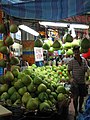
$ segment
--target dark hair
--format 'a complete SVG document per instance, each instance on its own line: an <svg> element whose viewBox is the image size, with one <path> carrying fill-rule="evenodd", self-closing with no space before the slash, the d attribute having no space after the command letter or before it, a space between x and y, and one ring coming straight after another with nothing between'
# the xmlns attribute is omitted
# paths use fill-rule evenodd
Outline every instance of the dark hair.
<svg viewBox="0 0 90 120"><path fill-rule="evenodd" d="M73 51L78 50L79 50L80 46L74 46L73 49Z"/></svg>

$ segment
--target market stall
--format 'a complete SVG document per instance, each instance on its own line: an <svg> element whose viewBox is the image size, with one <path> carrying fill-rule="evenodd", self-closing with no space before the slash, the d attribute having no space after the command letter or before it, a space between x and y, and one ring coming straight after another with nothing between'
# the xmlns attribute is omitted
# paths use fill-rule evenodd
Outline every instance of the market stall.
<svg viewBox="0 0 90 120"><path fill-rule="evenodd" d="M22 118L22 120L37 119L45 120L46 119L53 119L53 120L61 118L63 120L67 118L68 116L68 111L71 98L70 89L70 85L68 84L69 78L66 64L61 64L57 66L55 64L51 65L46 64L48 65L38 67L38 66L34 64L34 46L36 48L35 50L36 54L35 59L37 58L38 59L43 60L43 53L42 55L43 49L47 53L53 53L55 59L55 55L67 53L65 54L73 56L73 54L72 48L77 44L80 45L80 38L77 43L74 43L73 37L69 34L70 32L71 31L67 32L68 37L64 36L62 41L57 37L59 36L57 31L51 32L48 33L53 36L53 40L47 38L47 40L42 40L38 38L37 40L33 41L23 42L24 48L23 52L24 54L24 60L28 56L28 52L32 55L29 55L29 59L32 64L22 71L20 71L20 67L18 65L19 63L19 59L17 57L10 55L10 49L9 49L14 43L13 39L10 38L10 43L8 39L7 41L7 36L11 37L7 34L11 32L15 34L18 30L14 28L14 33L11 28L10 30L11 24L7 28L9 29L5 28L7 29L1 32L5 35L3 40L2 41L2 46L0 46L5 48L6 49L1 49L0 52L5 56L2 62L1 67L6 67L7 69L4 75L0 76L0 100L5 107L9 109L13 112L12 116L14 120L18 120ZM73 16L86 14L90 11L89 4L90 6L90 1L88 0L81 0L75 1L67 0L69 1L61 0L47 0L49 1L43 0L26 0L28 1L20 0L1 0L1 8L5 13L5 15L9 15L10 16L10 20L15 18L22 21L26 19L34 20L55 21L55 22ZM83 48L88 51L90 47L90 43L89 39L86 38L81 41L85 41L86 44L82 43L81 49L82 48ZM7 25L6 21L5 20L3 25ZM33 56L33 57L32 61L30 57ZM68 29L68 27L66 24L66 29ZM31 49L27 50L27 48ZM53 35L54 32L54 37ZM40 48L42 49L37 49Z"/></svg>

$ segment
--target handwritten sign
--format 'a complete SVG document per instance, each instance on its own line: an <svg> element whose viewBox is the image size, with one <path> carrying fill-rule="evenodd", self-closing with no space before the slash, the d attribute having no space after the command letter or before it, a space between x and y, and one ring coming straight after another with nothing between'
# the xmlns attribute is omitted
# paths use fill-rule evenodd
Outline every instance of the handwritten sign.
<svg viewBox="0 0 90 120"><path fill-rule="evenodd" d="M34 47L35 59L35 61L43 61L43 48Z"/></svg>

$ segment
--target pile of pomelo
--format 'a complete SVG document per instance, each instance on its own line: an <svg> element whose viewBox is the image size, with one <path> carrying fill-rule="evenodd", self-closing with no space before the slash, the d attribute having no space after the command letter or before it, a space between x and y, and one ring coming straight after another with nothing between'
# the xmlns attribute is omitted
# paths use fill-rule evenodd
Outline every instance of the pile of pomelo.
<svg viewBox="0 0 90 120"><path fill-rule="evenodd" d="M4 75L0 77L0 101L3 101L5 104L13 106L19 106L17 105L24 106L26 109L31 110L41 110L39 111L47 110L51 110L53 107L57 109L55 104L65 101L66 105L69 99L69 95L68 92L65 88L60 82L60 81L62 78L62 73L64 76L64 78L67 77L66 73L66 66L57 66L59 67L53 66L46 66L38 67L34 64L31 66L30 66L24 70L20 72L18 67L14 66L11 70L7 75Z"/></svg>

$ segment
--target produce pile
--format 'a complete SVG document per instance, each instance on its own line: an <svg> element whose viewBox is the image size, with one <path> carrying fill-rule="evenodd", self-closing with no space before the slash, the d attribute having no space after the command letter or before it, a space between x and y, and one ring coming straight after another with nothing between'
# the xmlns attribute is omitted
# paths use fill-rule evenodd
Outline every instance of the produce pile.
<svg viewBox="0 0 90 120"><path fill-rule="evenodd" d="M31 66L27 66L29 67L22 71L19 71L19 69L17 66L13 65L10 72L0 77L0 101L5 102L3 103L9 106L20 106L18 105L25 107L25 109L30 110L38 110L43 111L52 110L54 107L55 111L57 109L56 107L58 103L60 103L64 102L64 106L68 104L69 100L70 100L69 91L65 89L64 85L60 82L64 76L64 78L67 78L67 67L66 65L60 66L46 66L38 67L34 64ZM10 82L9 83L9 84L6 83Z"/></svg>

